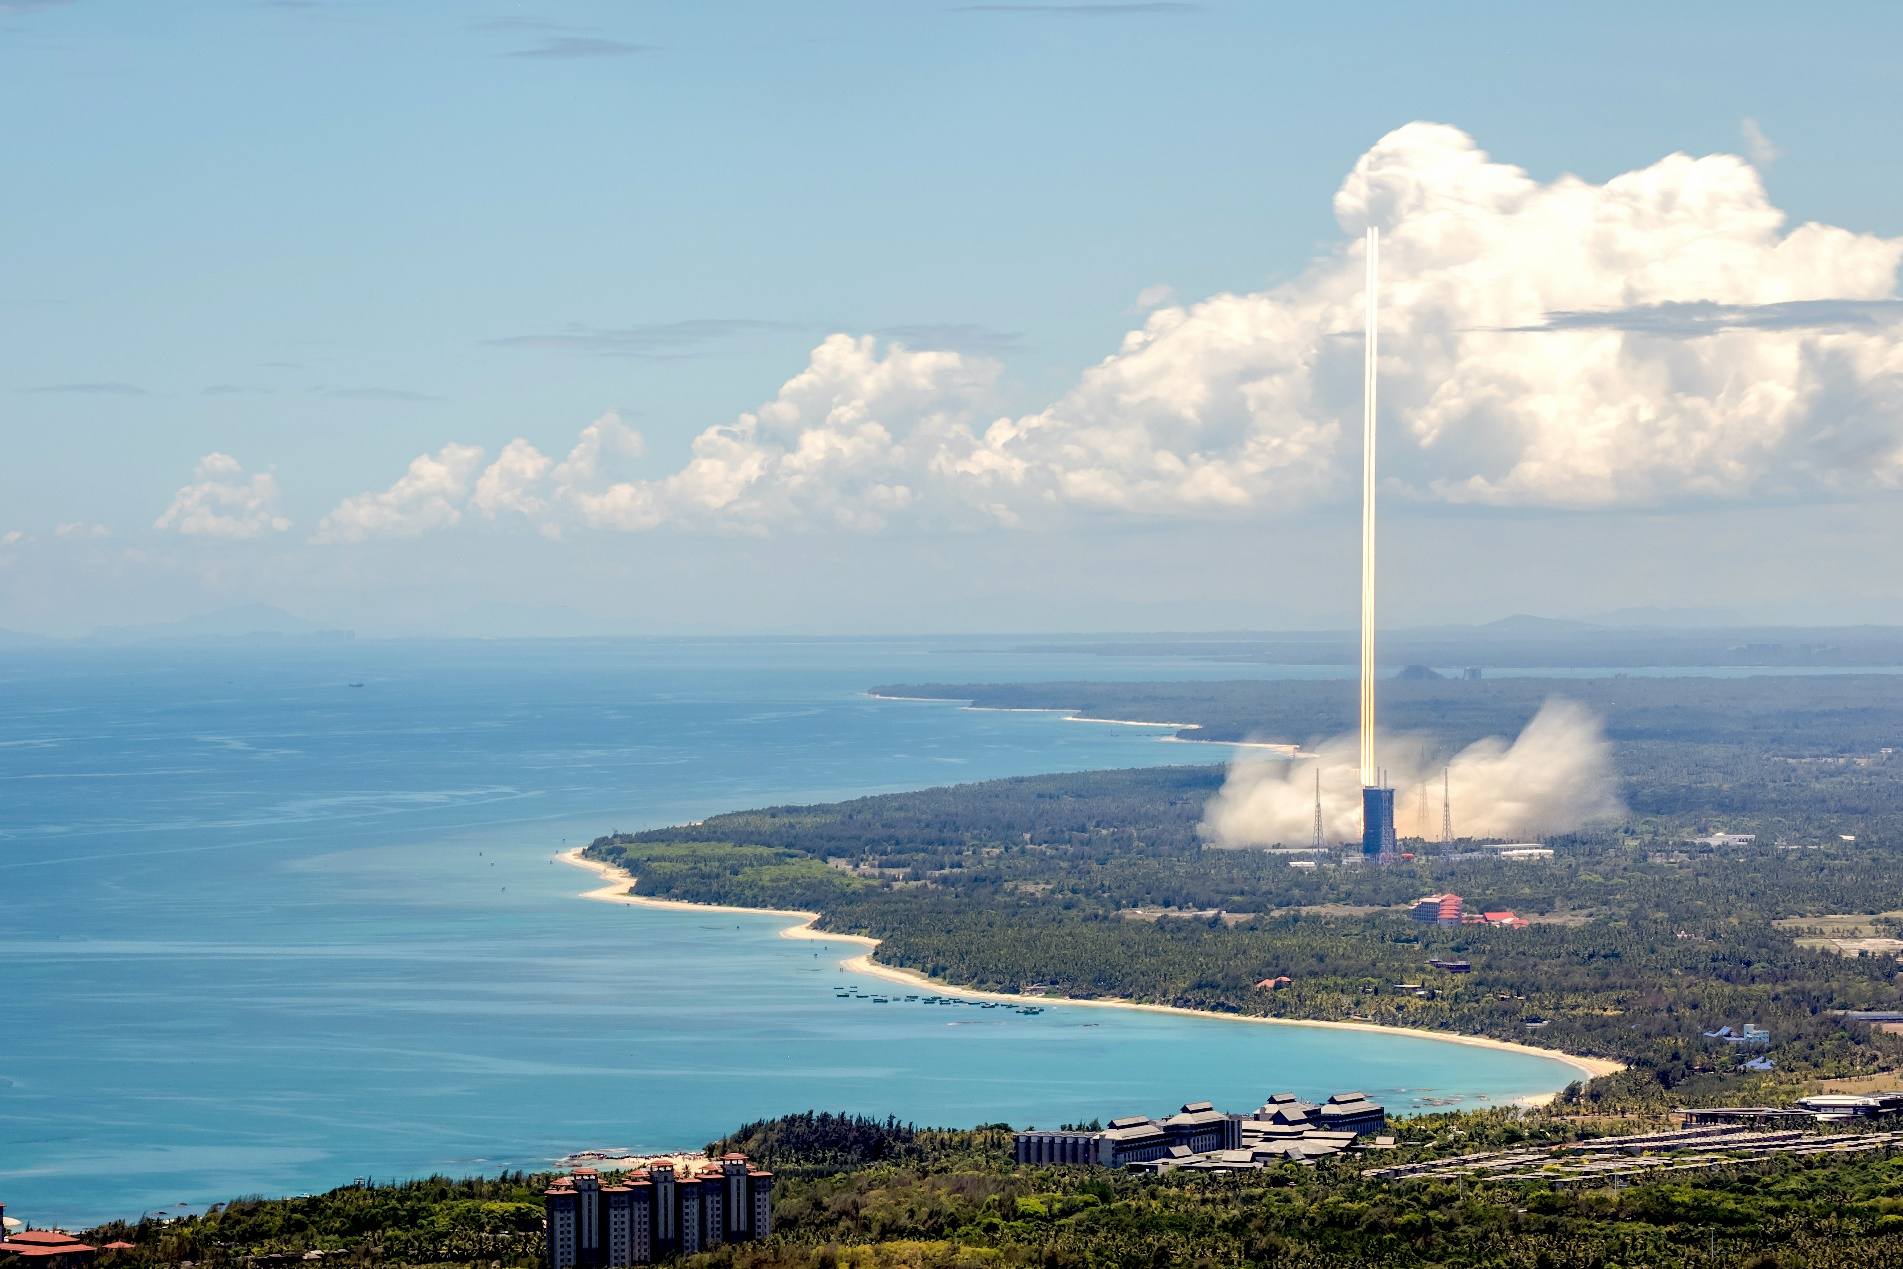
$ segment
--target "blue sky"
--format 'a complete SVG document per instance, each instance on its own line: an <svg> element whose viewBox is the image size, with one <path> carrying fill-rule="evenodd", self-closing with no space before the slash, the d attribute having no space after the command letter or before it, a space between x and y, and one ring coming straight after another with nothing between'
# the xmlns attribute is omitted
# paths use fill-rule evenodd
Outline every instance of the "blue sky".
<svg viewBox="0 0 1903 1269"><path fill-rule="evenodd" d="M875 479L905 495L815 526L809 501L731 516L656 511L517 526L452 505L455 523L324 544L310 538L343 500L389 487L413 460L455 441L494 456L516 437L556 460L605 411L642 439L613 480L657 483L687 463L695 436L768 403L834 332L959 357L953 379L984 363L968 427L1045 412L1159 308L1295 283L1351 239L1330 201L1363 154L1410 121L1439 121L1542 185L1570 173L1595 186L1678 153L1747 155L1788 228L1811 220L1877 241L1903 237L1903 144L1894 127L1895 7L1426 5L737 3L23 2L0 3L0 111L8 120L9 194L0 204L1 533L19 534L0 564L0 626L67 631L257 600L371 629L419 629L494 604L574 608L582 621L645 629L1275 624L1348 614L1353 594L1329 581L1345 517L1338 495L1261 480L1221 513L1135 514L1099 503L1037 525L909 516L932 500L921 480ZM1821 476L1798 489L1754 477L1726 489L1684 472L1693 511L1650 471L1586 507L1515 485L1476 504L1402 495L1394 601L1403 617L1689 601L1774 616L1840 603L1844 615L1903 617L1903 591L1813 557L1896 525L1893 486ZM272 477L271 514L242 531L191 535L154 526L210 454ZM1543 558L1577 552L1579 576L1412 582L1429 561L1480 551L1506 525ZM1876 248L1796 298L1895 295ZM1664 530L1682 545L1683 571L1601 558L1585 540L1644 542ZM1291 549L1264 588L1237 584L1263 534ZM1690 281L1645 303L1728 300ZM1892 410L1879 370L1850 409ZM733 597L753 585L781 588L765 612ZM894 579L881 599L860 584L868 571ZM1740 531L1772 548L1742 553Z"/></svg>

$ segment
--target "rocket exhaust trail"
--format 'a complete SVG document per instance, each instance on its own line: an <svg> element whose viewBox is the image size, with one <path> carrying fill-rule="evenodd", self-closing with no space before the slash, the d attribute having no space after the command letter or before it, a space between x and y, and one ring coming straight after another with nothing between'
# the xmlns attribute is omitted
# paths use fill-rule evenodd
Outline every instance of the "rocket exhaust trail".
<svg viewBox="0 0 1903 1269"><path fill-rule="evenodd" d="M1366 233L1366 330L1364 356L1364 417L1360 648L1360 777L1364 788L1376 786L1378 778L1375 755L1374 650L1375 592L1376 406L1378 230L1371 226Z"/></svg>
<svg viewBox="0 0 1903 1269"><path fill-rule="evenodd" d="M1377 763L1375 749L1375 666L1374 651L1376 548L1376 414L1378 231L1369 226L1366 240L1366 331L1364 357L1363 508L1360 698L1360 758L1363 812L1363 858L1384 864L1397 858L1398 850L1394 813L1394 791Z"/></svg>
<svg viewBox="0 0 1903 1269"><path fill-rule="evenodd" d="M1548 701L1511 745L1492 737L1464 748L1443 770L1442 840L1452 840L1450 768L1463 770L1463 833L1470 837L1558 830L1622 815L1609 745L1596 718L1575 703ZM1361 788L1362 861L1374 867L1398 861L1394 789L1376 754L1375 686L1378 231L1371 226L1366 233L1366 323L1364 357L1359 765ZM1299 842L1311 824L1310 840L1320 846L1327 836L1342 836L1352 820L1322 806L1323 776L1344 785L1354 764L1355 741L1345 735L1317 750L1313 806L1304 782L1293 779L1285 763L1234 762L1222 790L1209 804L1199 831L1217 845L1236 846ZM1399 767L1402 782L1422 783L1425 754L1419 767Z"/></svg>

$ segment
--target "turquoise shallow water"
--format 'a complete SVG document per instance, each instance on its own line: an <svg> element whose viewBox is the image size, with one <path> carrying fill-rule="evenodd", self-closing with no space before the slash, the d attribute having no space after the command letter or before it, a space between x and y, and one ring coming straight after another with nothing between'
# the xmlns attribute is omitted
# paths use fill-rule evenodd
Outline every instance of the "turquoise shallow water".
<svg viewBox="0 0 1903 1269"><path fill-rule="evenodd" d="M693 1146L746 1119L813 1106L957 1125L996 1120L1036 1124L1165 1108L1203 1096L1239 1107L1281 1087L1311 1094L1358 1086L1402 1109L1421 1096L1497 1101L1558 1088L1576 1076L1561 1062L1418 1039L1054 1006L1042 1015L835 1000L837 985L882 986L837 968L853 946L781 940L775 918L645 910L579 900L596 882L550 855L605 830L672 823L717 811L1036 772L1221 760L1225 750L1161 743L1146 729L1069 724L1054 716L867 699L876 681L1238 677L1238 667L1013 653L975 641L362 645L45 653L0 659L0 1200L35 1223L75 1223L256 1193L296 1193L370 1177L536 1166L576 1148Z"/></svg>

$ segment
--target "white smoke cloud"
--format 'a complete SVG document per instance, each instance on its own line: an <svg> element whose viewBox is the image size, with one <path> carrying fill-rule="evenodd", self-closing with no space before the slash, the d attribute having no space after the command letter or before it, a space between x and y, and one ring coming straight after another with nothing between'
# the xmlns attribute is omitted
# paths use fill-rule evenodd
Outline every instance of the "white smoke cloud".
<svg viewBox="0 0 1903 1269"><path fill-rule="evenodd" d="M179 489L153 526L158 529L175 531L183 535L242 540L287 530L291 523L279 510L280 491L274 476L268 472L247 475L242 464L229 454L213 452L198 460L194 482Z"/></svg>
<svg viewBox="0 0 1903 1269"><path fill-rule="evenodd" d="M1496 838L1553 834L1611 820L1623 813L1609 744L1597 717L1576 702L1555 699L1547 701L1512 743L1493 736L1470 745L1448 761L1422 761L1420 737L1381 736L1378 752L1399 757L1386 771L1397 792L1396 823L1401 836L1419 836L1423 822L1430 838L1439 838L1444 767L1456 838ZM1312 838L1318 770L1325 837L1331 843L1359 840L1361 832L1361 784L1358 738L1347 734L1316 747L1313 756L1291 762L1244 757L1233 762L1222 788L1206 807L1200 832L1214 846L1308 845Z"/></svg>
<svg viewBox="0 0 1903 1269"><path fill-rule="evenodd" d="M1356 162L1333 199L1342 239L1287 284L1180 305L1155 287L1141 298L1164 304L1046 409L1000 416L991 398L1001 368L987 356L834 333L768 403L698 433L685 466L652 479L612 479L596 465L607 431L557 465L521 439L479 481L475 506L486 516L518 511L546 530L566 522L630 531L669 527L763 533L794 527L876 532L895 520L1035 526L1088 516L1209 518L1292 510L1350 492L1358 454L1363 228L1381 228L1383 479L1390 494L1426 502L1593 509L1845 494L1903 487L1903 306L1895 288L1903 241L1810 222L1791 228L1748 161L1732 155L1672 156L1597 184L1567 175L1546 182L1491 157L1455 127L1415 122L1386 135ZM466 492L445 488L424 518L354 499L333 513L335 539L450 525Z"/></svg>

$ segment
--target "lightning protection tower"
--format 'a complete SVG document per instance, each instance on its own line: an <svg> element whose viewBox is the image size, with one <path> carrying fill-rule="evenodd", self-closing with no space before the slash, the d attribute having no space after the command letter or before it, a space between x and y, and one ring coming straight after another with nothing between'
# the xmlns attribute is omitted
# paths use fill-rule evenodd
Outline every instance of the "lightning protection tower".
<svg viewBox="0 0 1903 1269"><path fill-rule="evenodd" d="M1318 760L1315 772L1315 791L1313 837L1312 845L1318 851L1324 849L1324 834L1320 782L1320 764Z"/></svg>
<svg viewBox="0 0 1903 1269"><path fill-rule="evenodd" d="M1443 843L1452 842L1451 811L1448 769L1444 766L1443 773L1443 810L1441 830L1441 839Z"/></svg>

